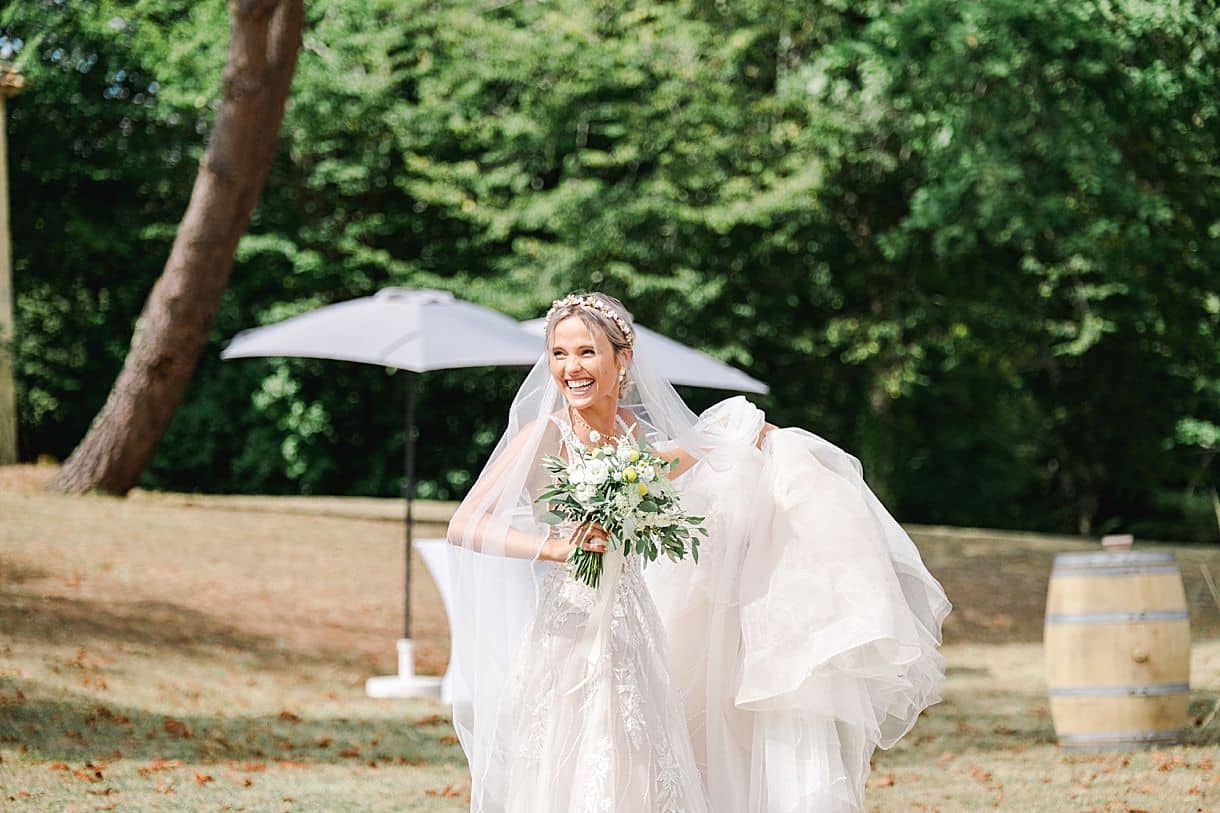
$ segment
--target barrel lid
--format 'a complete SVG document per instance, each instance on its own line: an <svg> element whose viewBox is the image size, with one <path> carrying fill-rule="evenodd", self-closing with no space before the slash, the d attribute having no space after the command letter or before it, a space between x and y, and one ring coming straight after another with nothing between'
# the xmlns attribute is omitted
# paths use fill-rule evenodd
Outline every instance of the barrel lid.
<svg viewBox="0 0 1220 813"><path fill-rule="evenodd" d="M1141 551L1063 553L1057 554L1054 561L1054 567L1076 569L1126 567L1143 565L1172 564L1176 563L1173 551L1139 550Z"/></svg>

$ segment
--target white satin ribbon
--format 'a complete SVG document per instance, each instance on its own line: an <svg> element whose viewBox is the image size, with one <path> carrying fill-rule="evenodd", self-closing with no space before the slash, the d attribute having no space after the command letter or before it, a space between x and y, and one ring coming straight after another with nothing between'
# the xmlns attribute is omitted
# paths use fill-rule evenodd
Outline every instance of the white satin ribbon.
<svg viewBox="0 0 1220 813"><path fill-rule="evenodd" d="M570 689L569 694L582 687L595 672L598 663L605 651L611 623L613 600L625 563L625 555L619 549L608 549L603 555L601 572L596 600L581 639L577 645L575 654L586 662L586 671L584 679Z"/></svg>

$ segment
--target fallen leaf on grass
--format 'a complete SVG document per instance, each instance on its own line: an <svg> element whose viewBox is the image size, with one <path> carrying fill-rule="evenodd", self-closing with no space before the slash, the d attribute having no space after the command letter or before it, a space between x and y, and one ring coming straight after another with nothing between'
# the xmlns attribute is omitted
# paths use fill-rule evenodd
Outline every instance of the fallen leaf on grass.
<svg viewBox="0 0 1220 813"><path fill-rule="evenodd" d="M870 787L892 787L895 783L895 776L892 772L887 774L875 776L869 779L867 783Z"/></svg>
<svg viewBox="0 0 1220 813"><path fill-rule="evenodd" d="M264 763L258 762L260 763L243 763L235 769L244 772L261 772L266 771L267 765Z"/></svg>
<svg viewBox="0 0 1220 813"><path fill-rule="evenodd" d="M52 763L48 767L52 770L68 770L69 766L65 763L61 761L57 761Z"/></svg>
<svg viewBox="0 0 1220 813"><path fill-rule="evenodd" d="M103 704L96 704L85 719L86 725L97 728L101 723L107 722L114 725L125 726L133 725L131 719L125 715L115 712L109 707Z"/></svg>
<svg viewBox="0 0 1220 813"><path fill-rule="evenodd" d="M464 792L462 789L458 788L450 783L442 788L430 788L425 790L426 795L431 797L452 798L458 798L462 796Z"/></svg>
<svg viewBox="0 0 1220 813"><path fill-rule="evenodd" d="M108 690L108 685L104 677L100 675L84 675L79 681L82 686L86 688L92 688L100 690Z"/></svg>
<svg viewBox="0 0 1220 813"><path fill-rule="evenodd" d="M203 774L196 772L194 776L196 782L202 786L210 782L214 781L214 777L209 774Z"/></svg>
<svg viewBox="0 0 1220 813"><path fill-rule="evenodd" d="M433 714L416 721L416 725L423 726L448 724L450 721L446 718L438 714Z"/></svg>
<svg viewBox="0 0 1220 813"><path fill-rule="evenodd" d="M333 737L327 736L319 736L315 741L315 746L321 748L328 748L333 742Z"/></svg>
<svg viewBox="0 0 1220 813"><path fill-rule="evenodd" d="M188 739L193 737L193 733L189 727L181 721L175 718L166 716L163 721L163 729L169 734L184 739Z"/></svg>
<svg viewBox="0 0 1220 813"><path fill-rule="evenodd" d="M459 738L455 735L448 734L440 736L439 740L440 744L452 745L456 745L460 743Z"/></svg>
<svg viewBox="0 0 1220 813"><path fill-rule="evenodd" d="M301 722L301 717L289 710L285 709L279 712L278 718L281 720L293 723L297 723Z"/></svg>
<svg viewBox="0 0 1220 813"><path fill-rule="evenodd" d="M9 705L15 705L24 704L26 701L26 697L20 689L17 689L13 695L9 695L4 693L0 693L0 706Z"/></svg>
<svg viewBox="0 0 1220 813"><path fill-rule="evenodd" d="M338 752L340 757L349 758L355 758L360 756L361 752L359 746L352 745Z"/></svg>
<svg viewBox="0 0 1220 813"><path fill-rule="evenodd" d="M276 762L276 767L292 769L292 768L305 769L315 767L310 763L293 761L289 760L280 760Z"/></svg>
<svg viewBox="0 0 1220 813"><path fill-rule="evenodd" d="M161 757L157 757L137 770L140 774L146 776L156 773L175 769L181 766L181 760L173 759L168 760Z"/></svg>

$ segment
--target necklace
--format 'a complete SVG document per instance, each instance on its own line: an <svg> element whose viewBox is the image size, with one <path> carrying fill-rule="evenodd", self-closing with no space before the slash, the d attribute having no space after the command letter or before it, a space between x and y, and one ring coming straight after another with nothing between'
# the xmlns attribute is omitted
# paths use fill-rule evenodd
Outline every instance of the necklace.
<svg viewBox="0 0 1220 813"><path fill-rule="evenodd" d="M578 412L568 405L568 410L570 418L575 422L583 426L588 431L590 443L598 444L604 435L588 423Z"/></svg>

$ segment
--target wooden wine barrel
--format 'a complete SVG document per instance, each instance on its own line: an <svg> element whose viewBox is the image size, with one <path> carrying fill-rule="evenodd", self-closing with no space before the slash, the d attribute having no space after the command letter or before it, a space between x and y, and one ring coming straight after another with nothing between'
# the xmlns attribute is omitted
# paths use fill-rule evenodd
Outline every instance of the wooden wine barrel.
<svg viewBox="0 0 1220 813"><path fill-rule="evenodd" d="M1048 689L1054 726L1061 747L1068 750L1097 750L1151 748L1181 742L1186 733L1189 692L1190 644L1189 618L1180 572L1172 553L1164 550L1059 554L1055 560L1048 591L1044 632Z"/></svg>

